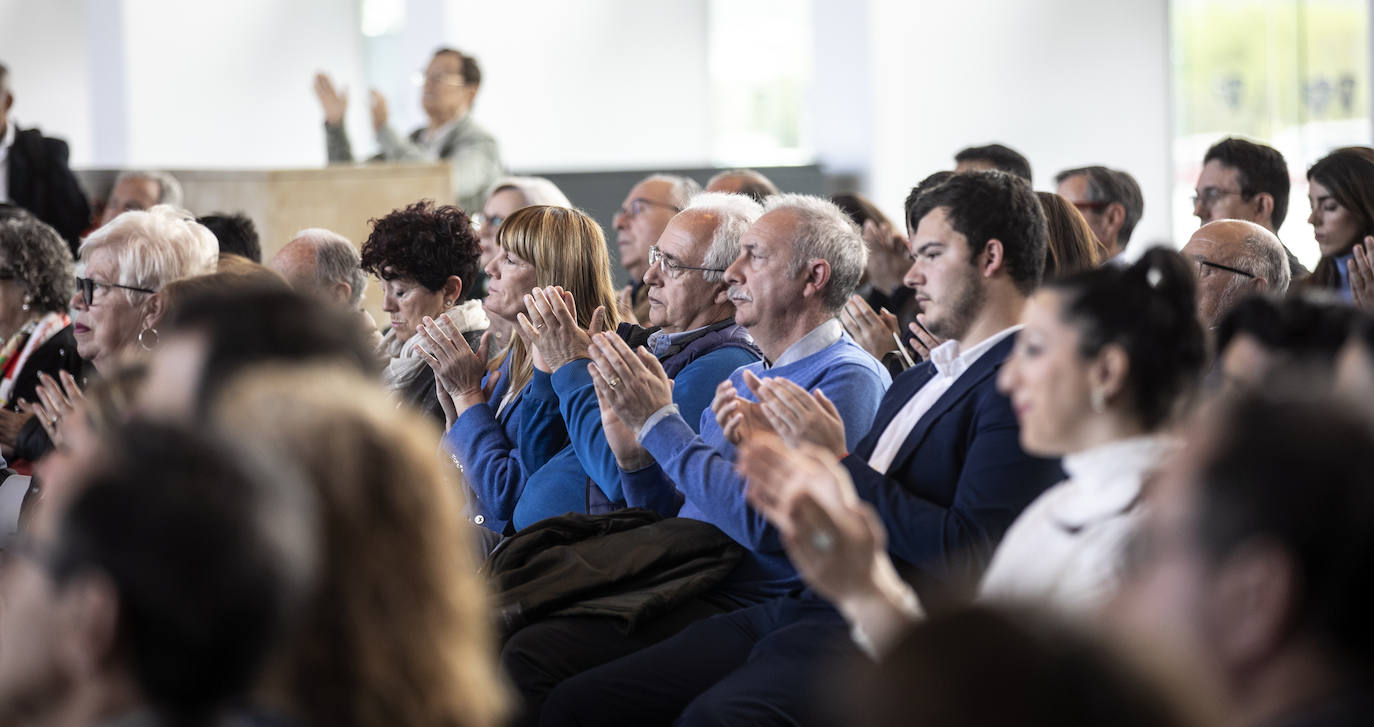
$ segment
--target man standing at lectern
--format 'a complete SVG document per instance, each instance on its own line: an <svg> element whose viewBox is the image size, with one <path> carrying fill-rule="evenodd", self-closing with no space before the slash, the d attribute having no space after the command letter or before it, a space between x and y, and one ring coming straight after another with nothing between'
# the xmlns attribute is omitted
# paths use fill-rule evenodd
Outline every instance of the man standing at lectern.
<svg viewBox="0 0 1374 727"><path fill-rule="evenodd" d="M452 193L458 205L469 214L480 212L487 188L504 173L497 144L493 136L471 118L471 109L481 81L481 71L475 59L452 48L441 48L435 52L423 76L417 76L417 82L422 88L421 104L428 118L428 125L418 128L405 138L398 136L388 123L388 107L385 98L374 89L370 94L371 119L381 152L375 159L403 161L446 160L452 166ZM336 88L327 75L320 73L315 77L315 90L324 111L328 159L330 163L350 162L354 159L343 122L348 100L346 90Z"/></svg>

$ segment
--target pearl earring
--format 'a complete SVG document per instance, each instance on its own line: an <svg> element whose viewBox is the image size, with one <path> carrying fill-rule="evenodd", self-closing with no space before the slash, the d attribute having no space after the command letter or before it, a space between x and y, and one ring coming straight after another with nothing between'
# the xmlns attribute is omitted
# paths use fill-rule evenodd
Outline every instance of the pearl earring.
<svg viewBox="0 0 1374 727"><path fill-rule="evenodd" d="M1094 388L1090 394L1090 398L1091 406L1094 412L1100 414L1106 412L1106 395L1102 389Z"/></svg>

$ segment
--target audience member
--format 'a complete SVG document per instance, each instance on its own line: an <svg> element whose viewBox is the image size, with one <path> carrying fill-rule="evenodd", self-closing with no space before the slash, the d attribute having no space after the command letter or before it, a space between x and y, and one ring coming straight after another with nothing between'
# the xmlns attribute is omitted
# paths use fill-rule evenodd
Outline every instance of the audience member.
<svg viewBox="0 0 1374 727"><path fill-rule="evenodd" d="M659 239L671 218L687 207L692 196L701 191L700 186L692 179L676 175L654 174L642 180L632 188L613 219L621 265L628 272L631 283L621 292L621 316L630 322L639 324L648 320L648 290L643 283L643 277L648 268L648 249Z"/></svg>
<svg viewBox="0 0 1374 727"><path fill-rule="evenodd" d="M1296 294L1286 298L1257 295L1245 298L1222 319L1216 331L1216 365L1223 387L1230 390L1260 390L1274 371L1299 372L1314 384L1331 380L1339 351L1347 340L1357 315L1354 309L1344 305L1321 300L1312 295Z"/></svg>
<svg viewBox="0 0 1374 727"><path fill-rule="evenodd" d="M262 263L262 254L259 237L253 221L243 213L234 214L218 214L200 217L197 221L211 231L217 239L220 253L238 255L256 263Z"/></svg>
<svg viewBox="0 0 1374 727"><path fill-rule="evenodd" d="M452 332L463 336L468 346L476 347L489 322L481 301L472 297L479 271L480 250L468 215L454 206L437 207L427 199L369 222L373 228L362 248L360 268L382 280L384 311L391 315L390 329L383 338L380 351L390 359L384 376L387 387L402 401L426 412L442 423L447 407L440 400L433 373L420 349L425 337L416 335L425 319L443 317Z"/></svg>
<svg viewBox="0 0 1374 727"><path fill-rule="evenodd" d="M710 192L745 195L757 202L762 204L766 198L779 193L777 186L763 174L753 169L731 169L716 174L708 180L705 191Z"/></svg>
<svg viewBox="0 0 1374 727"><path fill-rule="evenodd" d="M1016 519L994 554L979 590L982 599L1033 603L1087 616L1099 611L1117 588L1123 545L1138 526L1143 483L1173 447L1166 433L1197 384L1205 358L1204 336L1195 316L1191 265L1174 252L1156 248L1129 268L1110 266L1051 282L1029 299L1013 355L1001 369L997 386L1009 397L1019 422L1021 447L1040 456L1062 456L1070 479L1046 491ZM780 528L791 559L810 584L834 603L852 626L855 640L872 653L884 653L925 611L917 594L901 580L885 551L885 527L871 506L861 503L846 472L825 457L792 456L778 444L761 443L745 450L744 469L750 475L751 497Z"/></svg>
<svg viewBox="0 0 1374 727"><path fill-rule="evenodd" d="M343 235L321 228L308 228L297 233L269 262L269 267L283 276L294 290L345 309L358 309L362 302L367 282L367 274L361 267L360 255L356 246Z"/></svg>
<svg viewBox="0 0 1374 727"><path fill-rule="evenodd" d="M370 95L370 118L381 151L376 158L390 161L443 160L452 166L451 187L457 206L470 213L480 209L485 192L503 172L498 144L493 136L473 120L471 110L482 81L480 67L474 57L451 48L437 49L422 76L417 74L417 84L422 87L421 103L428 120L427 125L416 129L405 138L399 137L389 124L389 113L386 99L374 89ZM348 98L346 89L337 89L327 75L320 73L315 76L315 91L324 112L327 154L330 163L352 162L354 158L344 124Z"/></svg>
<svg viewBox="0 0 1374 727"><path fill-rule="evenodd" d="M1142 644L1173 658L1176 670L1188 670L1193 682L1218 688L1231 725L1364 725L1372 715L1370 673L1374 649L1366 612L1374 563L1374 491L1359 453L1374 451L1374 433L1368 420L1340 402L1306 394L1293 400L1263 392L1228 405L1197 422L1186 434L1187 448L1152 488L1128 587L1111 611Z"/></svg>
<svg viewBox="0 0 1374 727"><path fill-rule="evenodd" d="M1304 287L1336 291L1343 299L1367 311L1374 309L1374 258L1374 190L1374 149L1367 147L1343 147L1315 162L1308 172L1310 213L1308 221L1312 225L1321 255L1318 265L1304 282Z"/></svg>
<svg viewBox="0 0 1374 727"><path fill-rule="evenodd" d="M958 173L974 171L1000 170L1023 179L1029 184L1033 184L1033 177L1030 163L1024 156L1012 149L1001 144L994 143L985 146L971 147L963 149L955 155L956 166L954 171Z"/></svg>
<svg viewBox="0 0 1374 727"><path fill-rule="evenodd" d="M631 347L642 343L659 361L673 382L672 399L690 429L698 433L718 385L740 367L758 362L762 356L743 326L736 323L723 276L727 266L739 255L740 239L763 211L760 206L744 196L708 193L695 196L686 210L674 217L652 250L644 282L649 288L651 330L622 322L619 334ZM567 425L572 443L529 478L525 492L560 493L563 511L606 511L626 505L619 469L607 440L587 358L591 337L574 323L568 304L557 295L559 288L533 291L525 332L554 375L535 374L528 395L553 399ZM717 599L698 599L654 618L652 624L625 635L615 618L548 618L518 631L503 648L502 661L523 698L528 720L536 720L547 691L564 679L670 636L689 622L723 611Z"/></svg>
<svg viewBox="0 0 1374 727"><path fill-rule="evenodd" d="M1056 176L1057 192L1077 208L1082 214L1102 247L1103 262L1116 260L1124 251L1137 224L1142 216L1144 204L1140 187L1134 178L1126 172L1098 165L1066 170Z"/></svg>
<svg viewBox="0 0 1374 727"><path fill-rule="evenodd" d="M1198 288L1197 308L1199 320L1207 331L1215 331L1224 317L1247 295L1262 293L1279 296L1287 292L1290 280L1290 272L1282 245L1272 233L1255 223L1238 220L1218 220L1201 226L1180 251L1197 264Z"/></svg>
<svg viewBox="0 0 1374 727"><path fill-rule="evenodd" d="M488 600L461 523L462 505L454 470L442 467L434 455L439 433L433 424L389 403L381 387L347 368L299 367L254 368L224 384L216 398L214 420L237 439L300 463L319 503L322 531L319 585L261 688L261 703L291 723L342 727L423 726L494 727L500 724L506 698L493 658Z"/></svg>
<svg viewBox="0 0 1374 727"><path fill-rule="evenodd" d="M935 358L941 366L923 365L901 375L883 399L866 437L856 445L849 434L855 422L836 412L848 399L774 376L753 386L763 404L756 412L795 445L817 440L854 475L860 495L875 502L894 531L893 554L914 568L919 589L941 589L978 572L1015 515L1061 475L1057 461L1031 458L1020 449L1010 403L995 390L995 373L1010 350L1021 306L1040 278L1045 248L1045 219L1028 183L1003 172L959 174L921 194L908 216L919 221L910 238L914 263L906 279L916 290L933 333L952 339ZM669 640L565 682L552 695L543 715L547 721L556 702L575 720L591 721L611 708L645 722L807 722L810 690L821 681L825 660L853 653L842 617L824 600L788 596L696 623ZM660 423L643 438L653 452ZM738 474L731 473L730 491L744 490ZM737 306L737 320L745 322L750 305ZM776 530L759 528L775 543ZM627 406L611 407L624 420ZM746 511L751 521L762 518L758 511ZM732 427L747 414L725 420ZM614 375L627 376L623 362Z"/></svg>
<svg viewBox="0 0 1374 727"><path fill-rule="evenodd" d="M167 172L146 170L122 171L116 179L107 198L100 222L100 226L107 225L125 211L145 211L156 205L165 205L180 209L183 205L183 195L181 186L178 180Z"/></svg>
<svg viewBox="0 0 1374 727"><path fill-rule="evenodd" d="M535 493L526 494L528 477L568 444L567 431L555 401L527 395L537 367L546 367L538 353L522 336L514 336L503 352L488 360L489 338L474 351L448 322L425 319L420 333L421 353L437 377L448 430L443 445L464 472L476 496L474 522L499 535L511 533L547 515L545 505ZM505 318L514 325L533 289L559 285L567 286L575 301L577 326L589 328L618 324L606 240L598 224L584 213L564 207L533 206L518 210L505 220L497 236L503 252L486 266L491 281L484 307L489 315ZM535 449L522 448L520 443L531 443Z"/></svg>
<svg viewBox="0 0 1374 727"><path fill-rule="evenodd" d="M506 177L497 181L489 192L478 219L478 231L481 250L481 266L483 271L501 251L496 237L502 224L514 211L527 206L540 205L565 207L572 208L571 202L553 182L541 177ZM509 342L514 325L499 317L493 317L489 329L492 340L489 351L499 353ZM483 272L481 284L481 298L486 296L489 279Z"/></svg>
<svg viewBox="0 0 1374 727"><path fill-rule="evenodd" d="M85 363L79 356L67 307L74 289L74 267L68 245L53 228L30 215L0 221L0 342L0 447L0 454L24 472L40 453L30 450L37 442L28 441L43 430L37 423L27 426L33 414L20 411L20 402L36 402L38 385L45 380L54 383L63 373L77 381L84 380Z"/></svg>
<svg viewBox="0 0 1374 727"><path fill-rule="evenodd" d="M64 140L43 136L39 129L19 129L10 112L15 101L7 67L0 63L0 202L11 200L57 230L74 252L79 242L79 236L90 225L91 213L90 206L83 190L68 166L69 148Z"/></svg>
<svg viewBox="0 0 1374 727"><path fill-rule="evenodd" d="M56 497L46 499L4 576L5 606L0 612L0 715L6 723L91 725L129 723L163 725L216 724L241 705L310 589L316 565L315 504L291 467L186 428L128 421L105 438L94 455L69 470L72 480L53 484Z"/></svg>
<svg viewBox="0 0 1374 727"><path fill-rule="evenodd" d="M1291 183L1287 166L1282 154L1274 148L1236 137L1228 137L1210 147L1206 153L1193 199L1194 213L1203 225L1218 219L1239 219L1256 223L1277 235L1288 211ZM1310 273L1285 246L1292 281L1297 282Z"/></svg>
<svg viewBox="0 0 1374 727"><path fill-rule="evenodd" d="M1045 264L1042 276L1043 280L1051 280L1096 267L1102 263L1102 249L1094 232L1076 206L1059 194L1046 192L1035 192L1045 214L1048 233Z"/></svg>

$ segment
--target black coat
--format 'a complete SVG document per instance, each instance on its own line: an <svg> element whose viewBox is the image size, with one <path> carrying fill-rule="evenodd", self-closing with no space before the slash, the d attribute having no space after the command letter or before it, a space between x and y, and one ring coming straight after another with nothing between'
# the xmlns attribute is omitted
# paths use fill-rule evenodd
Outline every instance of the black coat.
<svg viewBox="0 0 1374 727"><path fill-rule="evenodd" d="M22 398L32 402L36 401L36 390L39 372L44 372L56 378L59 372L64 370L71 373L84 387L88 363L78 355L72 327L70 324L58 332L33 352L20 373L11 392L7 408L12 411L18 411L18 400ZM51 449L52 443L36 417L29 420L19 432L14 459L35 461Z"/></svg>
<svg viewBox="0 0 1374 727"><path fill-rule="evenodd" d="M68 166L68 145L60 139L45 137L36 129L18 130L8 156L8 193L14 202L57 230L70 245L74 255L81 235L91 224L91 210L89 201Z"/></svg>

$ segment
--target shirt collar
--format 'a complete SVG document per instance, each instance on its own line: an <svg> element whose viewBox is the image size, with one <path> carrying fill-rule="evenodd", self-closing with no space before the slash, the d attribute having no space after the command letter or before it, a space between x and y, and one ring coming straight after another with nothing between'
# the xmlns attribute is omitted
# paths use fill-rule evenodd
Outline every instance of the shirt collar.
<svg viewBox="0 0 1374 727"><path fill-rule="evenodd" d="M806 334L791 345L779 356L777 360L768 365L767 368L781 367L798 361L821 351L837 342L844 333L843 326L837 318L830 318Z"/></svg>
<svg viewBox="0 0 1374 727"><path fill-rule="evenodd" d="M939 377L956 379L985 353L1005 338L1020 330L1023 326L1018 324L998 332L966 350L962 350L958 340L949 340L932 349L930 359L935 368Z"/></svg>
<svg viewBox="0 0 1374 727"><path fill-rule="evenodd" d="M657 357L662 357L671 347L675 343L683 338L697 334L715 323L695 329L674 333L666 332L660 329L650 334L647 339L647 348Z"/></svg>
<svg viewBox="0 0 1374 727"><path fill-rule="evenodd" d="M464 114L446 123L431 133L427 127L421 138L422 142L428 145L435 144L468 118L469 114Z"/></svg>
<svg viewBox="0 0 1374 727"><path fill-rule="evenodd" d="M1093 521L1117 515L1129 509L1139 498L1144 479L1178 444L1174 438L1158 435L1143 435L1113 442L1065 456L1061 463L1073 486L1056 503L1054 510L1056 520L1068 527L1081 527Z"/></svg>

